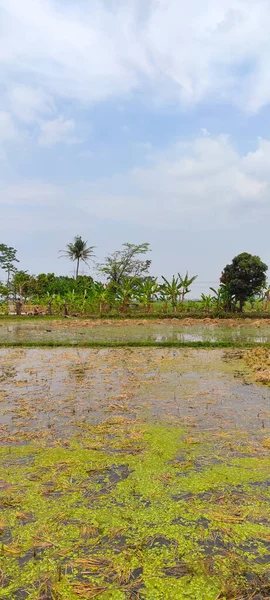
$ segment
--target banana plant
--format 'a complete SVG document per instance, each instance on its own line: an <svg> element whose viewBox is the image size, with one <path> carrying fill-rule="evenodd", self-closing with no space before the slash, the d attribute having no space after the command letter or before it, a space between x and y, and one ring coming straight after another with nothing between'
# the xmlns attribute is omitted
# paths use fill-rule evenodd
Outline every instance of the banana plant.
<svg viewBox="0 0 270 600"><path fill-rule="evenodd" d="M157 282L157 278L149 278L140 283L138 291L139 295L140 302L143 304L147 312L150 312L152 303L157 299L157 295L159 290L159 285Z"/></svg>
<svg viewBox="0 0 270 600"><path fill-rule="evenodd" d="M125 313L129 303L138 298L137 278L127 278L121 281L123 282L119 286L116 292L116 298L120 303L120 308L121 312Z"/></svg>
<svg viewBox="0 0 270 600"><path fill-rule="evenodd" d="M217 289L210 287L210 290L214 293L214 297L212 299L213 304L214 304L217 309L218 310L222 309L226 311L226 310L230 311L232 307L233 301L233 299L230 292L229 286L226 284L221 283L220 287Z"/></svg>
<svg viewBox="0 0 270 600"><path fill-rule="evenodd" d="M74 310L76 300L75 295L75 290L73 289L72 291L68 291L65 295L64 299L66 304L71 312L75 311Z"/></svg>
<svg viewBox="0 0 270 600"><path fill-rule="evenodd" d="M212 305L213 299L211 295L206 295L202 293L201 295L202 307L206 312L210 312Z"/></svg>
<svg viewBox="0 0 270 600"><path fill-rule="evenodd" d="M54 311L58 313L62 311L61 310L63 309L64 302L63 304L63 299L60 294L52 294L52 303L53 311Z"/></svg>
<svg viewBox="0 0 270 600"><path fill-rule="evenodd" d="M48 315L52 316L52 304L55 297L55 296L54 292L53 294L48 291L47 290L46 300L48 303Z"/></svg>
<svg viewBox="0 0 270 600"><path fill-rule="evenodd" d="M269 312L270 302L270 287L268 287L268 288L265 292L263 297L264 301L264 310L268 312Z"/></svg>
<svg viewBox="0 0 270 600"><path fill-rule="evenodd" d="M84 289L83 295L81 299L81 307L83 314L85 314L87 298L87 289Z"/></svg>
<svg viewBox="0 0 270 600"><path fill-rule="evenodd" d="M217 290L214 288L210 287L210 290L214 293L214 297L212 297L212 302L216 309L219 310L222 308L224 308L222 295L222 291L219 287Z"/></svg>
<svg viewBox="0 0 270 600"><path fill-rule="evenodd" d="M94 285L91 290L91 294L89 300L90 305L93 307L98 306L98 309L100 313L104 312L107 306L108 298L108 291L106 285L100 282L95 282Z"/></svg>
<svg viewBox="0 0 270 600"><path fill-rule="evenodd" d="M178 273L178 277L181 285L181 301L184 302L186 294L190 293L191 290L189 289L193 282L197 279L198 275L191 277L189 277L188 270L183 278L180 274L181 273Z"/></svg>
<svg viewBox="0 0 270 600"><path fill-rule="evenodd" d="M161 290L166 297L170 299L173 309L173 311L176 312L178 300L180 294L181 288L182 287L178 277L173 276L173 277L171 282L167 280L163 275L162 278L164 282L161 287Z"/></svg>

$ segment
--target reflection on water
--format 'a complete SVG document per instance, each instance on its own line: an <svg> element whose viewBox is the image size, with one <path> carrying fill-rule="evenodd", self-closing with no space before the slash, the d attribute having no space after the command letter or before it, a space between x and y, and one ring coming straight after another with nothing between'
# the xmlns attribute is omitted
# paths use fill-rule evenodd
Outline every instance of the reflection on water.
<svg viewBox="0 0 270 600"><path fill-rule="evenodd" d="M116 321L109 324L103 324L87 321L72 320L63 321L26 321L10 325L6 321L0 322L0 342L50 342L73 343L103 341L109 342L134 341L178 342L223 342L270 343L270 327L267 323L259 326L252 324L236 325L232 326L225 323L220 325L206 324L184 325L180 322L174 323L164 321L160 323L130 322L122 322Z"/></svg>
<svg viewBox="0 0 270 600"><path fill-rule="evenodd" d="M0 442L9 443L10 436L23 437L25 431L38 438L41 433L47 439L61 439L80 431L82 425L91 426L110 416L114 418L121 416L126 419L151 417L155 419L172 418L206 430L226 431L244 428L249 432L249 444L253 433L256 437L261 430L267 435L270 417L269 407L270 397L270 388L252 384L245 364L232 350L210 349L127 348L85 349L64 348L36 349L10 349L0 348L0 359L3 375L1 381L0 408Z"/></svg>
<svg viewBox="0 0 270 600"><path fill-rule="evenodd" d="M196 342L203 341L203 336L201 335L192 334L184 333L185 334L181 333L177 334L177 340L183 342Z"/></svg>

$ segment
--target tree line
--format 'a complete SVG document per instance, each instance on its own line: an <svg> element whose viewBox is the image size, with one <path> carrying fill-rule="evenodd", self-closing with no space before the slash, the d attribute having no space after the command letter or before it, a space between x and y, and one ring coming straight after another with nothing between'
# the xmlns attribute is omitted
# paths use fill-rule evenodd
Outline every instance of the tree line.
<svg viewBox="0 0 270 600"><path fill-rule="evenodd" d="M267 306L270 301L270 290L267 290L267 265L258 257L245 252L238 255L222 270L219 289L210 288L211 295L202 294L199 301L186 300L193 282L197 279L197 275L190 276L187 271L183 276L179 273L170 280L163 276L160 281L149 273L151 262L147 255L150 251L149 243L136 244L124 243L121 249L109 254L102 263L95 266L97 272L103 281L95 280L91 275L80 275L80 267L82 263L89 268L96 257L94 252L95 247L90 245L78 235L59 253L59 257L68 257L75 265L75 277L57 276L53 273L33 275L19 269L16 249L0 243L0 266L7 276L0 287L0 294L2 301L2 310L7 310L8 303L13 300L16 304L17 313L21 314L23 303L31 310L31 305L35 306L35 312L45 311L49 314L90 314L99 313L103 314L125 313L131 310L141 310L146 313L154 312L190 312L200 310L207 313L242 312L248 302L250 308L256 306L258 310L262 305L264 299Z"/></svg>

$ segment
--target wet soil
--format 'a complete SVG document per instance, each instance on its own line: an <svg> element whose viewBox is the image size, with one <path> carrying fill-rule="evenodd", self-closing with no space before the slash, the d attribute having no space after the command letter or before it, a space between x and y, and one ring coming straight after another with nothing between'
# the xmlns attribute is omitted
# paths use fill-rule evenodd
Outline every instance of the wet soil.
<svg viewBox="0 0 270 600"><path fill-rule="evenodd" d="M241 600L269 598L270 594L270 422L270 388L254 382L253 372L245 361L243 352L233 350L159 349L2 349L0 353L0 598L23 600L84 600L95 598L102 600Z"/></svg>

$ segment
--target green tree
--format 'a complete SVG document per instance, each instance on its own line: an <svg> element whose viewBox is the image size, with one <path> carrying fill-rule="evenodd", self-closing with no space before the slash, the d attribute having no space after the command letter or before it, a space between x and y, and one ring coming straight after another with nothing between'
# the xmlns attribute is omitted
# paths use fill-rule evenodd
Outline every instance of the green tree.
<svg viewBox="0 0 270 600"><path fill-rule="evenodd" d="M4 298L6 299L8 295L9 290L7 289L9 288L0 282L0 298Z"/></svg>
<svg viewBox="0 0 270 600"><path fill-rule="evenodd" d="M75 279L78 279L80 261L89 266L88 261L94 257L94 250L95 246L87 246L87 241L82 240L81 236L76 235L74 241L66 245L66 250L59 251L64 253L60 257L68 257L71 261L76 262L76 268Z"/></svg>
<svg viewBox="0 0 270 600"><path fill-rule="evenodd" d="M23 300L23 296L25 297L33 292L33 286L35 282L34 278L25 271L20 270L15 272L12 279L11 284L15 300L18 295L21 303Z"/></svg>
<svg viewBox="0 0 270 600"><path fill-rule="evenodd" d="M185 277L182 277L178 272L178 275L182 290L181 293L181 301L184 302L186 293L187 294L191 292L190 287L195 280L197 279L198 275L191 277L189 277L188 272L188 270L185 275Z"/></svg>
<svg viewBox="0 0 270 600"><path fill-rule="evenodd" d="M239 303L239 309L242 313L245 301L253 296L262 292L266 285L266 273L268 269L267 265L261 261L260 257L245 252L238 255L223 270L220 281L227 286L232 299Z"/></svg>
<svg viewBox="0 0 270 600"><path fill-rule="evenodd" d="M99 272L105 276L108 282L116 284L116 286L120 285L129 278L141 279L147 276L151 262L150 260L144 260L138 257L150 251L149 243L145 243L137 245L129 243L125 243L122 250L116 251L105 258L105 262L99 265Z"/></svg>
<svg viewBox="0 0 270 600"><path fill-rule="evenodd" d="M15 263L18 263L19 261L16 256L17 252L15 248L7 246L7 245L2 243L1 245L0 243L0 268L4 270L7 274L7 286L9 289L10 279L10 275L16 271L16 268Z"/></svg>

